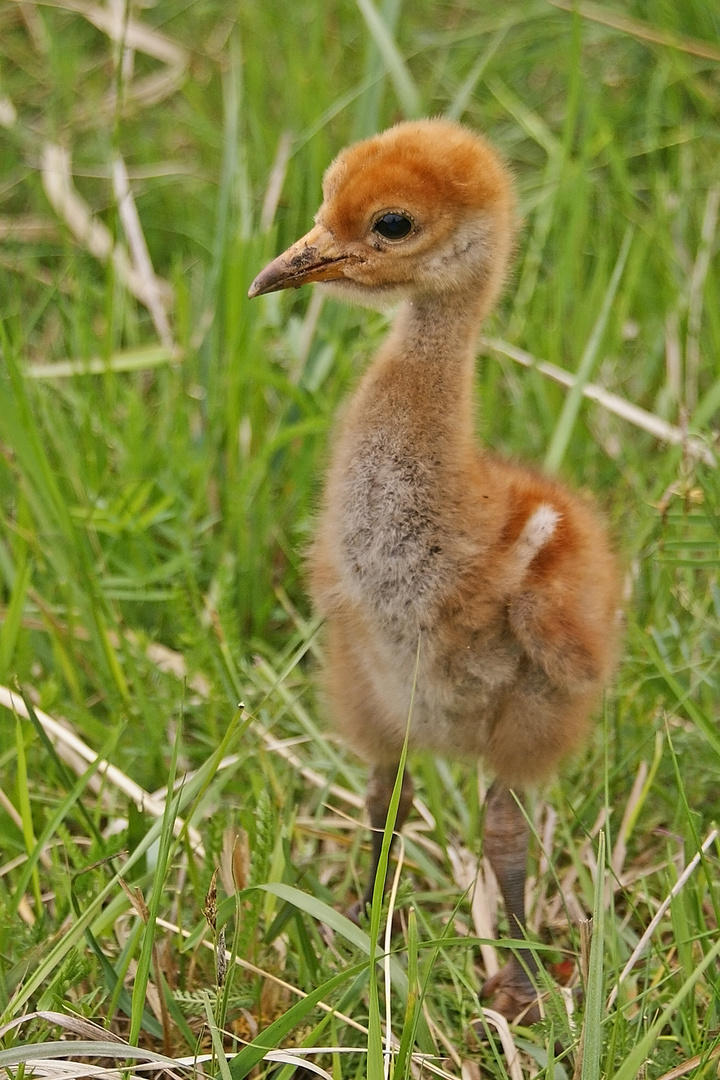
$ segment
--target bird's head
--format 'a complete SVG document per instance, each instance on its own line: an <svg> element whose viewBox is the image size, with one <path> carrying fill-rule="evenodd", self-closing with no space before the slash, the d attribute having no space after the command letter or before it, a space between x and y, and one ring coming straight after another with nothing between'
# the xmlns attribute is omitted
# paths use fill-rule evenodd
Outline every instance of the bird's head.
<svg viewBox="0 0 720 1080"><path fill-rule="evenodd" d="M400 300L458 292L482 294L488 308L501 287L513 242L513 187L509 172L486 141L465 127L442 119L401 123L379 135L346 148L327 169L323 182L323 202L316 215L314 228L271 263L257 277L248 291L251 297L312 282L330 283L332 291L353 302L381 308Z"/></svg>

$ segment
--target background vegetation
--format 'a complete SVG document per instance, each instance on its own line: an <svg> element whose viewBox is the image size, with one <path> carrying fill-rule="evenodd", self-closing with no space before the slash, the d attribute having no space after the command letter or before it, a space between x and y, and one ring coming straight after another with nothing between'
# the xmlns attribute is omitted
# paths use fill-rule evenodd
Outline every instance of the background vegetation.
<svg viewBox="0 0 720 1080"><path fill-rule="evenodd" d="M563 1077L715 1077L719 1049L718 887L720 536L717 436L720 401L720 283L718 279L720 56L718 16L704 0L632 0L626 4L529 0L493 5L437 0L221 4L6 0L0 7L0 684L0 762L0 1065L49 1074L67 1056L128 1064L152 1052L179 1060L208 1052L213 1074L289 1077L302 1051L321 1076ZM375 927L356 930L341 916L367 867L362 769L327 731L312 683L323 642L302 590L302 562L334 412L386 328L384 317L341 307L308 291L247 302L246 288L264 262L310 226L324 168L341 146L405 116L444 113L487 131L515 168L523 221L515 272L478 365L479 437L503 452L545 463L601 500L628 569L625 657L590 746L537 800L530 925L555 979L577 986L582 920L596 914L585 1001L556 995L545 1022L530 1031L471 1033L484 968L492 962L494 896L480 859L483 779L469 766L417 761L418 809L408 830L398 898L404 933L392 940L393 962L374 969ZM231 951L222 989L210 943ZM387 1021L396 1043L382 1060Z"/></svg>

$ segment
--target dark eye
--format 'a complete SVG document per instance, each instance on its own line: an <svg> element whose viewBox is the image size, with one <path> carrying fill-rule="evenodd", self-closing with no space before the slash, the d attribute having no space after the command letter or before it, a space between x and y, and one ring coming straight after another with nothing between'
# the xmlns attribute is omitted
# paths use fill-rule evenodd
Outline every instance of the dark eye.
<svg viewBox="0 0 720 1080"><path fill-rule="evenodd" d="M411 231L413 226L411 220L406 216L402 214L393 212L388 212L378 219L372 228L387 240L397 240L405 238Z"/></svg>

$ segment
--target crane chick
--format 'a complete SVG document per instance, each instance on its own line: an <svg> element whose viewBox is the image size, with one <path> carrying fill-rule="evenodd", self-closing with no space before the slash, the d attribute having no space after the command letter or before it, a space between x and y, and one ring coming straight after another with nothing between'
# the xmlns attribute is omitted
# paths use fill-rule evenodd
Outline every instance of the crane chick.
<svg viewBox="0 0 720 1080"><path fill-rule="evenodd" d="M502 891L511 937L525 935L524 891L529 830L521 807L522 792L548 775L582 741L593 706L612 673L617 647L618 571L604 525L592 507L552 478L489 454L475 443L473 401L474 359L479 328L502 288L513 243L513 192L510 174L488 142L461 125L437 119L403 123L343 151L328 168L314 228L264 269L249 288L251 297L316 281L345 300L374 307L401 304L391 330L344 411L336 432L317 531L310 555L310 589L317 608L326 618L327 650L326 687L335 722L349 743L371 766L367 802L373 833L373 868L360 907L370 902L388 807L408 721L414 682L409 748L452 757L481 758L495 778L487 802L484 845ZM521 948L482 990L508 1018L537 1016L534 955ZM412 803L412 781L405 774L397 825L400 829Z"/></svg>

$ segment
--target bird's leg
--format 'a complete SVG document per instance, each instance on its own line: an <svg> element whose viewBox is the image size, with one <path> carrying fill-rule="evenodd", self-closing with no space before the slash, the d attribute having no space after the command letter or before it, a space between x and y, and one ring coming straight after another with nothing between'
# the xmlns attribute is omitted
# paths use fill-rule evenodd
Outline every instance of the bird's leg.
<svg viewBox="0 0 720 1080"><path fill-rule="evenodd" d="M390 766L375 766L370 775L366 797L366 801L372 832L372 855L370 875L362 897L347 913L353 921L358 922L361 911L365 911L372 900L376 875L380 858L386 821L399 766L397 764ZM401 791L394 831L399 832L409 813L413 801L414 785L406 769L403 774Z"/></svg>
<svg viewBox="0 0 720 1080"><path fill-rule="evenodd" d="M501 889L511 937L524 939L526 925L524 895L529 836L529 828L521 807L510 789L496 781L488 793L484 840L484 849ZM481 992L483 997L494 997L493 1007L511 1020L519 1018L526 1024L534 1023L540 1016L537 1000L537 993L531 978L539 968L532 952L527 948L519 948L500 971L485 982Z"/></svg>

